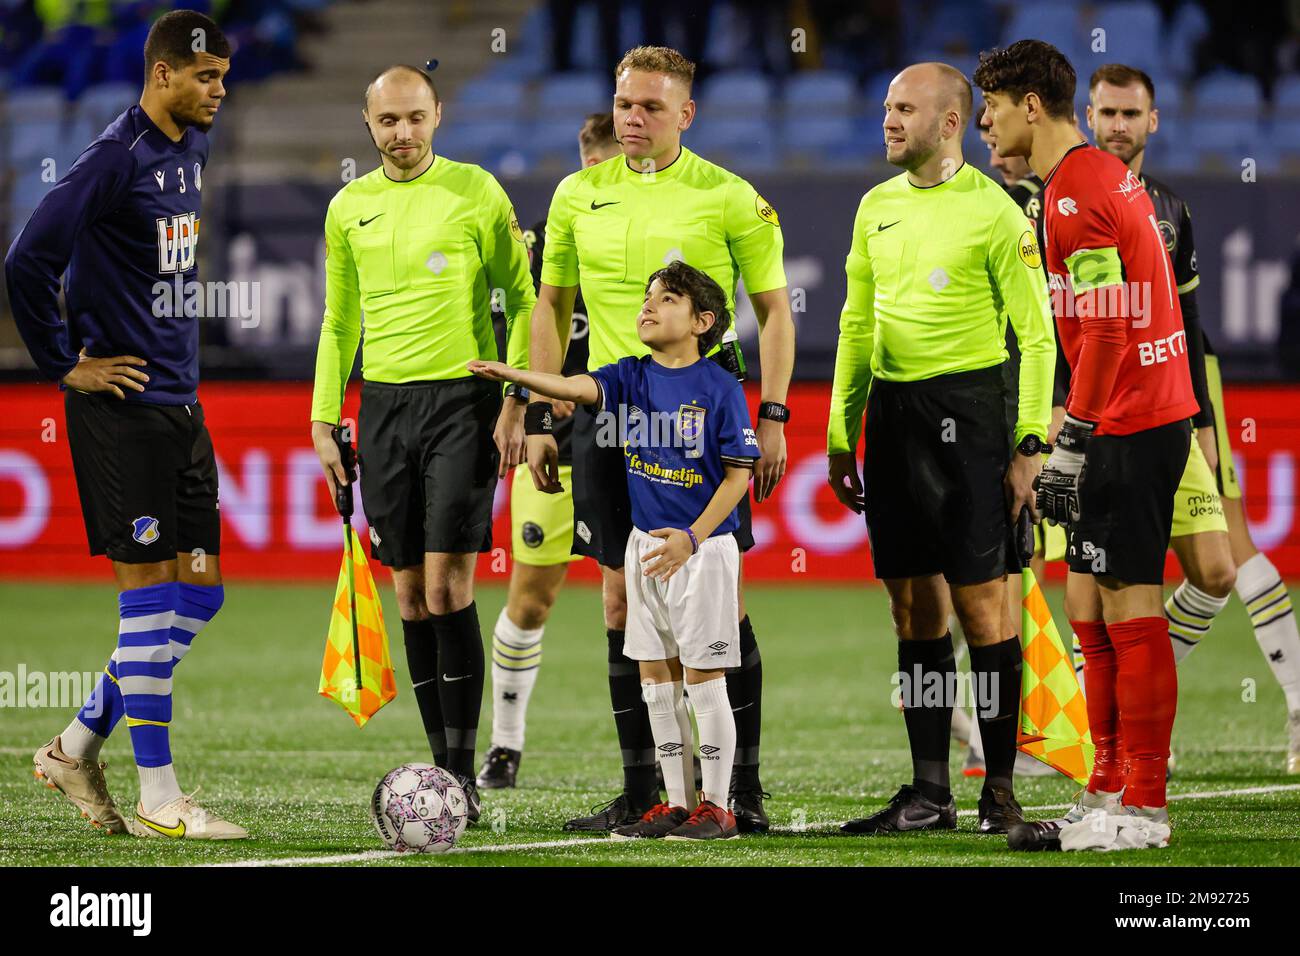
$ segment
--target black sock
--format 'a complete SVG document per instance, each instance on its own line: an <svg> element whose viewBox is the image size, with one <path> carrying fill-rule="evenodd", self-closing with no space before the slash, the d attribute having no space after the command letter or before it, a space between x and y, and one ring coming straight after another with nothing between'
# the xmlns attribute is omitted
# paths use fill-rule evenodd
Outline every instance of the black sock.
<svg viewBox="0 0 1300 956"><path fill-rule="evenodd" d="M739 623L739 651L742 664L726 673L727 692L735 720L737 742L733 768L734 789L761 789L758 770L761 726L762 661L750 619L747 614Z"/></svg>
<svg viewBox="0 0 1300 956"><path fill-rule="evenodd" d="M904 675L904 716L913 763L913 785L924 797L944 805L951 797L948 760L949 756L952 703L947 689L953 685L956 671L951 634L946 633L937 640L900 641L898 648L899 671ZM930 674L937 674L940 687L944 689L937 706L924 706L924 689L937 679Z"/></svg>
<svg viewBox="0 0 1300 956"><path fill-rule="evenodd" d="M1011 789L1019 722L1021 691L1022 653L1020 640L1013 638L991 646L978 647L968 642L972 680L978 702L977 716L986 764L985 789L996 786ZM991 705L996 707L995 715L984 715Z"/></svg>
<svg viewBox="0 0 1300 956"><path fill-rule="evenodd" d="M447 769L462 777L473 777L476 737L482 700L485 660L476 603L471 602L467 607L447 615L433 615L432 619L437 636L439 664L439 690L447 743Z"/></svg>
<svg viewBox="0 0 1300 956"><path fill-rule="evenodd" d="M447 750L438 683L438 659L437 642L432 620L426 619L415 621L401 620L408 668L423 725L436 766L445 766L447 762Z"/></svg>
<svg viewBox="0 0 1300 956"><path fill-rule="evenodd" d="M654 741L646 705L642 698L638 663L623 655L624 633L623 629L607 629L608 651L608 675L611 703L623 760L624 791L636 806L648 806L659 802Z"/></svg>

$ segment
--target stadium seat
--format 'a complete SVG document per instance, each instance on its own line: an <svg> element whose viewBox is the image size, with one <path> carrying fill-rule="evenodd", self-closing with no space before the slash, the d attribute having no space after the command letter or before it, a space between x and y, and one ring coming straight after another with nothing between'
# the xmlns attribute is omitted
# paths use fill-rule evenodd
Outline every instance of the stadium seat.
<svg viewBox="0 0 1300 956"><path fill-rule="evenodd" d="M96 135L126 109L140 99L139 84L112 83L99 85L88 88L74 104L74 118L79 121L83 121L91 127Z"/></svg>
<svg viewBox="0 0 1300 956"><path fill-rule="evenodd" d="M1196 82L1194 89L1195 105L1198 113L1217 110L1231 111L1234 116L1257 119L1262 111L1263 98L1258 82L1254 77L1225 70L1221 70L1208 74Z"/></svg>
<svg viewBox="0 0 1300 956"><path fill-rule="evenodd" d="M569 73L548 76L541 83L537 92L536 105L538 114L542 116L584 116L592 112L610 108L612 100L609 83L605 77L594 73Z"/></svg>
<svg viewBox="0 0 1300 956"><path fill-rule="evenodd" d="M1259 86L1254 78L1225 71L1217 71L1199 80L1194 89L1194 112L1188 118L1188 143L1200 156L1213 156L1234 167L1246 156L1255 157L1268 146L1263 142L1260 118L1263 100Z"/></svg>
<svg viewBox="0 0 1300 956"><path fill-rule="evenodd" d="M1091 55L1084 64L1076 63L1080 84L1086 84L1093 70L1105 63L1120 63L1138 67L1152 75L1165 74L1164 63L1162 19L1158 6L1146 0L1130 0L1130 2L1111 2L1100 5L1088 19L1090 24L1084 34ZM1105 51L1091 53L1091 31L1098 27L1105 30Z"/></svg>
<svg viewBox="0 0 1300 956"><path fill-rule="evenodd" d="M525 85L521 79L487 75L473 79L460 88L452 102L459 121L475 120L484 121L518 117L523 113L527 101Z"/></svg>
<svg viewBox="0 0 1300 956"><path fill-rule="evenodd" d="M1274 89L1273 100L1273 115L1275 119L1300 119L1300 75L1292 74L1281 78Z"/></svg>
<svg viewBox="0 0 1300 956"><path fill-rule="evenodd" d="M859 96L856 84L852 76L841 71L809 71L795 74L785 85L783 100L786 118L833 115L845 115L855 112L859 104Z"/></svg>
<svg viewBox="0 0 1300 956"><path fill-rule="evenodd" d="M773 131L768 121L761 118L718 115L710 117L708 121L695 124L684 136L684 142L692 150L707 159L731 169L740 170L769 169L777 160Z"/></svg>
<svg viewBox="0 0 1300 956"><path fill-rule="evenodd" d="M722 111L767 111L773 98L772 85L767 77L759 73L748 71L732 71L716 74L706 82L701 99L701 109L708 109L715 114Z"/></svg>
<svg viewBox="0 0 1300 956"><path fill-rule="evenodd" d="M1003 31L1000 46L1004 47L1018 40L1032 38L1043 40L1057 47L1075 64L1086 61L1090 55L1087 40L1090 34L1083 28L1079 10L1071 4L1059 4L1025 3L1016 8Z"/></svg>

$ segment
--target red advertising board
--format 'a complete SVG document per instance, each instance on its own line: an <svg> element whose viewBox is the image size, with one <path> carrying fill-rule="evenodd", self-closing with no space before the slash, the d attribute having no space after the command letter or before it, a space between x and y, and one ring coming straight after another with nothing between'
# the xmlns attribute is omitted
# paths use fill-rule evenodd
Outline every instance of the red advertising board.
<svg viewBox="0 0 1300 956"><path fill-rule="evenodd" d="M332 579L338 572L342 536L309 437L310 386L300 383L222 383L204 384L200 393L219 459L223 524L222 569L228 578L248 580ZM65 433L61 393L52 386L19 385L0 388L5 413L0 429L0 579L107 577L104 559L89 558ZM787 427L789 469L775 496L754 509L756 548L745 557L746 579L798 584L804 581L863 581L871 579L870 555L863 518L840 507L827 487L824 442L830 387L822 382L796 385L789 398L794 418ZM1224 399L1240 477L1246 489L1247 511L1257 546L1270 554L1284 575L1300 577L1300 524L1296 520L1297 458L1300 453L1300 386L1230 387ZM479 571L488 580L509 575L509 481L500 483L495 508L494 540L498 551L482 557ZM595 579L595 565L585 561L573 568L575 576ZM357 398L354 386L345 412L355 415ZM750 390L751 409L757 406L757 393ZM364 517L357 519L364 539Z"/></svg>

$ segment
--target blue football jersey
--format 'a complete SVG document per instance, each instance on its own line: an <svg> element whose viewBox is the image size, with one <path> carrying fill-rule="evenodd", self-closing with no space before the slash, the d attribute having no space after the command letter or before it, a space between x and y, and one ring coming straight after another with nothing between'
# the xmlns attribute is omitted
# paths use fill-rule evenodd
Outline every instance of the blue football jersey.
<svg viewBox="0 0 1300 956"><path fill-rule="evenodd" d="M149 379L142 393L124 389L127 400L176 405L194 403L198 382L199 308L207 297L197 292L196 258L203 170L210 152L207 135L191 126L177 143L166 136L137 104L124 111L81 154L71 168L46 195L10 249L4 265L8 291L17 326L40 371L58 381L75 365L81 347L93 358L129 354L144 358ZM57 300L62 279L69 321L63 323Z"/></svg>
<svg viewBox="0 0 1300 956"><path fill-rule="evenodd" d="M597 443L619 443L624 449L633 521L641 531L688 527L701 515L721 484L728 464L750 467L760 454L742 388L737 380L713 361L702 359L677 370L658 364L650 355L624 358L590 373L601 387L601 410L597 428ZM730 533L739 526L735 508L714 530L713 535Z"/></svg>

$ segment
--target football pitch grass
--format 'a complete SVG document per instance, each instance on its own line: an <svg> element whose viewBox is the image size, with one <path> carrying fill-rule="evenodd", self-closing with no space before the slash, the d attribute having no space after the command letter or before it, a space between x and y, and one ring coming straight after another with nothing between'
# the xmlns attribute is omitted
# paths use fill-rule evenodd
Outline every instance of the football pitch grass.
<svg viewBox="0 0 1300 956"><path fill-rule="evenodd" d="M576 586L564 591L546 630L543 667L530 705L527 741L517 790L484 792L483 820L445 856L397 854L383 850L368 816L369 795L384 772L400 763L430 760L405 667L395 602L387 580L382 583L399 696L360 731L340 708L316 694L332 587L229 585L225 607L177 670L172 744L181 785L204 805L251 831L252 840L223 843L105 836L92 829L63 797L34 783L31 753L66 725L73 708L5 707L0 716L0 865L177 865L257 863L424 866L576 865L907 866L1072 865L1300 865L1300 777L1285 775L1285 712L1281 693L1254 641L1244 609L1234 598L1205 642L1179 671L1180 699L1174 744L1179 770L1170 788L1173 841L1167 850L1097 854L1012 854L1003 838L976 834L974 812L980 781L960 776L962 752L951 749L960 830L873 838L840 836L836 823L877 810L911 774L902 721L889 701L897 658L882 587L748 587L745 594L764 660L762 772L774 832L721 843L622 842L560 831L563 821L613 797L621 780L605 675L605 641L596 589ZM108 581L88 584L1 584L0 672L95 672L115 644L116 597ZM1056 817L1078 788L1063 777L1018 779L1017 793L1030 819ZM110 788L125 811L139 794L127 733L121 725L104 750ZM487 640L506 593L501 586L479 586L478 609ZM1048 590L1059 628L1068 636L1059 587ZM486 702L479 735L480 759L490 738L490 704Z"/></svg>

